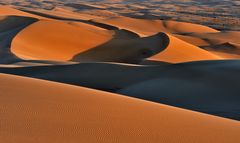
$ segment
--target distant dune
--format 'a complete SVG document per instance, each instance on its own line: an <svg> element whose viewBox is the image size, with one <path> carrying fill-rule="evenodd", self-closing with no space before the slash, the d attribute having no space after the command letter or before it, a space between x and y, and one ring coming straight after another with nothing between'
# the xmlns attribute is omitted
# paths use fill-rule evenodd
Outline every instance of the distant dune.
<svg viewBox="0 0 240 143"><path fill-rule="evenodd" d="M1 6L0 4L0 16L6 16L10 15L21 16L30 17L34 18L41 19L42 17L28 13L18 10L15 9L9 6Z"/></svg>
<svg viewBox="0 0 240 143"><path fill-rule="evenodd" d="M179 39L174 37L175 36L168 35L169 39L169 44L167 48L163 51L158 54L157 54L152 57L148 59L152 60L156 60L168 62L173 63L187 62L191 61L206 60L217 60L222 59L222 58L209 52L202 49L200 49L200 48L185 42Z"/></svg>
<svg viewBox="0 0 240 143"><path fill-rule="evenodd" d="M205 32L209 32L207 33L214 32L218 32L217 30L204 26L200 25L182 22L169 21L153 20L136 19L132 18L124 17L120 17L118 18L114 18L101 20L97 20L95 21L118 27L121 29L127 29L127 30L135 32L142 36L147 35L151 35L159 32L176 33L186 33L201 32L199 33Z"/></svg>
<svg viewBox="0 0 240 143"><path fill-rule="evenodd" d="M63 22L57 21L51 21L43 20L45 21L40 21L28 27L21 32L14 38L11 49L13 53L20 57L24 59L47 60L57 60L55 61L62 60L69 60L75 55L81 52L97 46L102 44L107 41L111 39L112 33L100 29L95 27L82 24L80 25L75 24L75 25Z"/></svg>

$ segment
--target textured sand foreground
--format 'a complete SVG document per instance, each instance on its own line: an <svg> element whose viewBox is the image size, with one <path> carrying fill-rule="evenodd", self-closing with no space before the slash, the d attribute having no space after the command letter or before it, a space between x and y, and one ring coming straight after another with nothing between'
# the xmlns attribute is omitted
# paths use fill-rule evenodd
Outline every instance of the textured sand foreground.
<svg viewBox="0 0 240 143"><path fill-rule="evenodd" d="M61 143L70 142L179 142L204 142L236 142L240 141L239 135L240 129L239 122L216 117L153 103L112 94L95 90L38 80L2 74L0 76L0 92L1 122L0 139L5 142L57 142Z"/></svg>
<svg viewBox="0 0 240 143"><path fill-rule="evenodd" d="M28 143L44 142L48 143L107 142L133 142L200 143L216 142L221 143L235 143L240 142L240 98L239 94L240 76L240 31L225 31L231 27L214 29L226 22L205 25L190 23L188 22L201 16L190 17L184 22L158 18L158 14L164 13L162 10L175 7L175 4L167 2L149 0L148 4L143 0L141 6L137 3L118 1L86 1L82 2L74 1L29 1L21 0L17 2L10 0L0 1L0 142L9 143L21 142ZM206 16L200 23L213 18L210 16ZM196 6L192 6L192 11L203 9ZM152 10L160 3L165 6ZM215 17L223 17L217 11ZM189 0L190 3L195 4L196 0ZM197 3L206 5L211 2ZM168 16L173 16L173 10ZM178 15L183 16L184 12ZM187 2L182 2L183 6ZM190 14L185 11L186 15Z"/></svg>

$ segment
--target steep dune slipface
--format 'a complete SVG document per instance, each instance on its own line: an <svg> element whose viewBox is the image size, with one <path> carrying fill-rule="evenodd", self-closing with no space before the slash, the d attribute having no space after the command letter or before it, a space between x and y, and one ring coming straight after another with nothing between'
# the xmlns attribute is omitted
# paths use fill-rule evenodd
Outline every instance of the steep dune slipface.
<svg viewBox="0 0 240 143"><path fill-rule="evenodd" d="M137 19L125 17L118 17L120 18L115 18L100 20L94 20L101 23L107 24L118 27L118 28L122 29L126 29L130 31L135 32L140 35L143 36L147 36L155 34L159 32L176 33L185 33L202 32L206 32L210 33L214 32L218 32L217 30L210 28L206 26L194 24L183 22L169 21L153 20Z"/></svg>
<svg viewBox="0 0 240 143"><path fill-rule="evenodd" d="M97 47L91 49L87 51L80 53L73 58L74 61L95 62L101 61L102 62L112 62L133 63L139 63L146 58L150 57L162 51L167 47L169 43L169 39L167 35L164 33L159 33L155 35L147 37L142 38L138 37L132 37L135 35L130 32L123 30L119 30L121 31L115 31L117 32L114 38L108 42Z"/></svg>
<svg viewBox="0 0 240 143"><path fill-rule="evenodd" d="M222 58L220 57L215 55L198 47L195 46L188 43L168 34L169 39L169 43L167 48L163 51L158 54L154 55L154 56L149 58L149 60L163 61L173 63L187 62L191 61L206 60L218 60Z"/></svg>
<svg viewBox="0 0 240 143"><path fill-rule="evenodd" d="M0 77L0 108L1 121L0 140L7 142L23 142L27 143L36 142L43 142L48 143L57 142L61 143L70 142L159 142L187 143L196 142L203 143L207 142L230 143L239 142L240 123L235 121L206 115L162 105L129 98L99 91L50 82L13 76L1 74Z"/></svg>
<svg viewBox="0 0 240 143"><path fill-rule="evenodd" d="M20 60L14 54L10 52L10 48L11 42L15 35L20 31L29 25L37 21L37 19L29 17L17 16L4 16L0 17L0 62L1 64L5 63L10 63L15 61L15 62Z"/></svg>
<svg viewBox="0 0 240 143"><path fill-rule="evenodd" d="M4 16L0 17L0 34L1 34L5 32L11 31L20 27L26 27L26 26L31 24L37 21L37 19L31 17L15 16Z"/></svg>
<svg viewBox="0 0 240 143"><path fill-rule="evenodd" d="M227 60L225 61L206 61L187 63L182 63L163 67L158 73L158 77L143 81L139 83L131 85L124 89L119 91L118 93L147 100L179 107L202 112L206 113L230 118L240 120L240 116L239 111L240 110L239 103L240 98L239 93L240 76L238 76L240 64L240 60Z"/></svg>
<svg viewBox="0 0 240 143"><path fill-rule="evenodd" d="M206 61L178 64L174 64L147 66L113 63L82 63L70 65L40 66L31 67L5 68L0 68L0 72L42 79L81 86L108 91L121 93L128 96L136 97L142 99L171 105L219 116L233 119L240 120L240 115L238 111L240 110L239 102L240 98L238 85L240 85L240 78L239 74L240 68L240 61L228 60L226 61Z"/></svg>
<svg viewBox="0 0 240 143"><path fill-rule="evenodd" d="M17 35L14 39L12 43L11 51L15 54L21 58L26 59L51 60L60 61L64 61L69 60L75 55L79 53L95 47L106 42L112 38L112 32L107 31L99 28L92 28L95 26L77 25L69 24L64 22L56 21L50 21L44 20L36 23L26 28Z"/></svg>

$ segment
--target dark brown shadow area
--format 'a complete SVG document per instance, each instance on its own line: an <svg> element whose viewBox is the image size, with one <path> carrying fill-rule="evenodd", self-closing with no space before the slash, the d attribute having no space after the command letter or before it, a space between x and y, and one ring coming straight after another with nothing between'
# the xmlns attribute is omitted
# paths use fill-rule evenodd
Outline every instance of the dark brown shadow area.
<svg viewBox="0 0 240 143"><path fill-rule="evenodd" d="M20 31L29 25L39 20L30 17L14 16L7 16L5 17L0 17L1 18L0 23L0 64L3 64L15 62L20 60L12 53L11 53L10 49L12 40Z"/></svg>
<svg viewBox="0 0 240 143"><path fill-rule="evenodd" d="M32 67L0 68L0 73L4 73L36 78L65 83L113 92L122 94L128 96L155 102L197 111L232 119L240 120L240 108L239 104L240 98L239 93L240 75L239 77L240 67L240 60L224 60L220 61L201 61L166 65L140 66L122 64L112 63L82 63L70 65L40 66Z"/></svg>
<svg viewBox="0 0 240 143"><path fill-rule="evenodd" d="M133 36L132 32L124 30L118 30L120 31L116 31L116 34L114 38L106 43L99 46L91 49L87 51L80 53L77 55L73 57L72 61L83 62L110 62L131 63L139 63L143 60L156 54L157 54L165 49L169 44L169 37L164 33L159 33L155 35L147 37L142 37L144 38Z"/></svg>

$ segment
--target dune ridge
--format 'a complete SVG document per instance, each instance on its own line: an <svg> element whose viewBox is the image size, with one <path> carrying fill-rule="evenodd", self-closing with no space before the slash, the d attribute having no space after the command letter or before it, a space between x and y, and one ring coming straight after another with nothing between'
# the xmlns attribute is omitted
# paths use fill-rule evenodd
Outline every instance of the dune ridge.
<svg viewBox="0 0 240 143"><path fill-rule="evenodd" d="M19 61L20 59L15 56L10 50L12 40L15 36L18 33L23 29L28 26L37 21L37 19L29 17L17 16L2 16L4 17L0 17L0 55L1 58L0 63L9 63Z"/></svg>
<svg viewBox="0 0 240 143"><path fill-rule="evenodd" d="M222 143L236 142L240 139L238 133L240 129L239 122L197 113L162 105L152 103L130 98L119 96L104 92L61 84L2 74L0 75L1 91L0 95L1 117L1 140L9 142L13 142L17 141L29 143L37 140L37 142L77 142L81 141L88 142L130 142L134 141L143 142L157 142L161 141L168 142L192 142L198 140L198 142L215 141ZM36 89L42 92L37 92L33 89ZM20 92L10 92L16 90ZM171 134L175 135L174 139ZM26 85L23 87L18 85ZM8 114L10 112L13 114Z"/></svg>
<svg viewBox="0 0 240 143"><path fill-rule="evenodd" d="M239 100L238 91L238 87L240 79L239 76L235 75L239 70L240 61L206 61L176 64L156 65L128 65L116 63L85 63L65 65L25 67L9 68L0 67L0 72L30 77L71 84L81 86L123 94L129 96L136 97L142 99L184 108L219 116L233 119L240 120L240 116L238 112L239 108L238 104ZM232 76L223 76L227 74ZM170 89L174 86L174 90Z"/></svg>
<svg viewBox="0 0 240 143"><path fill-rule="evenodd" d="M82 24L80 26L58 21L50 21L44 20L46 21L41 21L37 22L21 31L13 40L11 49L13 53L24 59L45 60L65 61L69 60L76 54L86 50L97 46L111 39L113 33L95 28L89 31L90 27Z"/></svg>

